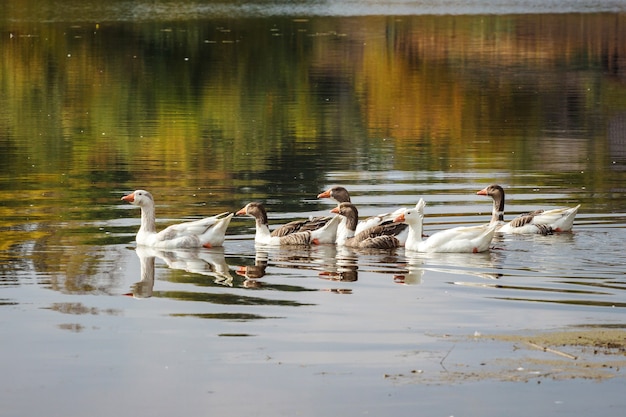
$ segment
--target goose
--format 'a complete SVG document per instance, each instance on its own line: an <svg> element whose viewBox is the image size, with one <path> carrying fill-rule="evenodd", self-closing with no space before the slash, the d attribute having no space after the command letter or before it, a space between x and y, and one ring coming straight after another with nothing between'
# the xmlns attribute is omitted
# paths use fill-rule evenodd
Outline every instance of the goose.
<svg viewBox="0 0 626 417"><path fill-rule="evenodd" d="M319 216L317 217L312 217L308 219L303 219L295 220L278 227L271 231L271 236L285 236L293 233L316 230L325 226L334 216ZM347 196L347 202L350 201L345 188L341 187ZM346 197L341 197L343 202ZM321 193L317 198L321 198Z"/></svg>
<svg viewBox="0 0 626 417"><path fill-rule="evenodd" d="M366 229L360 233L356 233L356 228L358 220L358 210L352 203L344 202L330 211L337 214L345 219L345 228L337 232L336 245L358 248L392 249L403 245L408 235L406 225L393 222L381 224Z"/></svg>
<svg viewBox="0 0 626 417"><path fill-rule="evenodd" d="M383 213L370 217L358 222L355 229L355 236L367 229L386 223L391 223L395 217L403 211L403 207L391 213ZM329 198L334 201L339 205L342 203L350 203L351 201L350 195L346 188L339 186L335 186L319 194L316 198ZM345 228L345 220L339 229Z"/></svg>
<svg viewBox="0 0 626 417"><path fill-rule="evenodd" d="M265 208L262 203L256 202L251 202L235 213L238 215L248 215L254 217L256 221L255 243L263 245L277 246L288 245L308 245L315 244L334 243L337 228L341 219L335 216L322 227L315 230L310 230L291 233L283 236L272 236L269 229L267 214Z"/></svg>
<svg viewBox="0 0 626 417"><path fill-rule="evenodd" d="M505 193L501 185L493 184L477 192L477 195L490 196L493 200L493 207L491 223L499 226L498 233L526 234L541 234L546 235L555 232L564 232L571 231L575 217L579 209L580 205L570 208L561 208L544 211L545 210L538 210L520 215L509 222L505 224L504 218Z"/></svg>
<svg viewBox="0 0 626 417"><path fill-rule="evenodd" d="M477 226L466 226L456 227L434 233L426 239L422 241L423 225L423 212L426 202L421 198L414 209L407 209L394 220L408 224L409 228L408 236L405 246L405 250L420 252L476 253L487 251L495 233L496 225L488 224Z"/></svg>
<svg viewBox="0 0 626 417"><path fill-rule="evenodd" d="M124 201L141 208L141 225L136 237L137 245L166 249L175 249L204 247L209 248L222 245L225 239L225 233L233 214L228 212L194 221L185 222L169 226L160 232L156 231L155 207L154 198L150 192L143 190L137 190L121 198Z"/></svg>

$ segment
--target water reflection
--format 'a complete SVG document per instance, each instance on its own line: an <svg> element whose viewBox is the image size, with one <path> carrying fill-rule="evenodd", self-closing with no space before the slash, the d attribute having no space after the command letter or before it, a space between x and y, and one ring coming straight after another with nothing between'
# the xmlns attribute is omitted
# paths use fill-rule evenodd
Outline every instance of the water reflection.
<svg viewBox="0 0 626 417"><path fill-rule="evenodd" d="M325 258L331 261L324 265L324 270L318 274L320 278L334 281L345 282L354 282L358 281L358 267L359 269L358 255L355 249L344 246L336 246L335 249L334 258L331 256Z"/></svg>
<svg viewBox="0 0 626 417"><path fill-rule="evenodd" d="M141 280L133 285L130 295L136 298L148 298L152 296L155 279L155 259L157 258L164 262L171 269L182 270L194 274L213 277L213 283L226 286L232 286L233 279L228 265L225 260L223 248L203 249L163 250L142 246L138 246L135 251L140 261L141 269Z"/></svg>
<svg viewBox="0 0 626 417"><path fill-rule="evenodd" d="M148 298L152 297L155 277L155 261L156 255L153 254L148 250L142 247L137 247L136 253L140 261L140 281L139 281L132 285L130 293L126 294L135 298L140 299Z"/></svg>
<svg viewBox="0 0 626 417"><path fill-rule="evenodd" d="M37 21L54 22L58 21L91 22L126 21L185 21L208 17L237 19L262 16L276 17L281 16L364 16L393 14L394 16L423 15L477 14L482 15L527 13L529 9L534 13L565 13L622 12L626 9L621 2L616 0L594 1L548 2L537 0L531 0L523 2L486 0L469 2L463 1L452 1L448 2L403 0L383 1L337 0L332 1L320 0L275 0L271 1L259 0L241 2L184 0L174 1L156 1L144 0L129 2L115 0L104 4L90 0L78 2L66 1L61 9L57 3L49 0L24 0L13 4L2 11L10 19L16 21Z"/></svg>
<svg viewBox="0 0 626 417"><path fill-rule="evenodd" d="M219 286L231 287L235 286L231 270L225 259L223 248L206 249L176 250L166 251L139 246L135 250L140 262L140 280L131 286L131 292L125 294L138 299L150 298L154 296L170 298L182 301L193 301L208 302L216 304L255 305L294 306L305 305L296 301L247 296L230 293L213 293L198 289L172 290L155 290L155 264L157 259L165 263L169 270L188 272L183 276L175 276L168 274L167 281L174 283L187 285L191 284L197 287L207 287L206 277L213 277L212 284ZM246 279L239 286L246 288L261 288L258 279L262 277L267 266L268 253L259 252L256 257L255 265L239 267L234 272ZM276 260L276 266L284 268L298 268L298 263L310 264L311 258L295 250L282 252L283 259L279 255ZM269 289L278 289L284 292L311 291L303 287L292 285L265 285Z"/></svg>
<svg viewBox="0 0 626 417"><path fill-rule="evenodd" d="M410 285L418 285L422 283L422 279L425 271L424 267L424 263L421 257L417 256L419 253L410 252L406 260L406 266L407 270L405 272L398 274L394 276L394 282L399 284Z"/></svg>
<svg viewBox="0 0 626 417"><path fill-rule="evenodd" d="M236 269L236 273L240 276L245 278L244 286L249 287L255 287L260 284L256 280L264 277L268 266L269 258L269 252L261 250L257 250L255 256L253 265L244 265L240 266Z"/></svg>
<svg viewBox="0 0 626 417"><path fill-rule="evenodd" d="M477 277L483 280L498 280L502 275L502 256L496 252L490 251L479 253L415 253L411 251L407 251L404 255L408 272L404 274L399 274L394 278L395 282L408 285L413 285L420 284L425 275L428 276L427 272L433 272L447 276Z"/></svg>
<svg viewBox="0 0 626 417"><path fill-rule="evenodd" d="M295 270L301 269L312 270L325 270L328 268L332 268L335 263L335 255L337 252L335 245L326 244L322 245L302 246L275 247L260 245L256 246L255 251L254 264L250 265L240 265L237 270L240 275L250 279L259 279L265 276L267 267L292 269Z"/></svg>
<svg viewBox="0 0 626 417"><path fill-rule="evenodd" d="M97 191L139 184L161 195L172 189L200 191L197 203L211 201L215 212L236 208L249 190L258 200L267 197L284 201L286 212L304 206L292 198L297 191L318 192L328 170L371 171L486 172L492 176L510 171L568 172L569 189L609 182L626 164L619 135L626 56L624 15L591 15L541 16L426 16L307 19L299 21L289 18L103 24L97 28L60 23L36 26L36 36L27 36L33 27L19 22L0 25L16 35L0 37L0 88L8 109L0 118L1 133L0 180L9 191L17 172L28 196L37 202L44 193L55 201L57 213L67 213L64 198L71 192L96 198ZM579 174L596 171L594 178ZM15 199L8 207L22 207ZM281 178L298 179L284 183Z"/></svg>

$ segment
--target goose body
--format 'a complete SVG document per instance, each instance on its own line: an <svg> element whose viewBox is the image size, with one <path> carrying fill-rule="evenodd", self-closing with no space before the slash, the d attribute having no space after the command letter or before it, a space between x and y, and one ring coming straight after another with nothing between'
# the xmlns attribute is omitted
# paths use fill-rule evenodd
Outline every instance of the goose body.
<svg viewBox="0 0 626 417"><path fill-rule="evenodd" d="M497 184L493 184L477 192L478 195L489 196L493 198L493 208L491 222L489 223L498 225L498 232L508 234L550 234L554 232L566 232L572 230L574 220L580 205L569 208L561 208L549 210L538 210L520 215L507 223L504 222L504 216L505 194L503 188Z"/></svg>
<svg viewBox="0 0 626 417"><path fill-rule="evenodd" d="M426 239L422 241L424 209L426 203L421 198L414 209L407 209L394 220L408 224L409 229L408 236L405 245L406 250L421 252L475 253L487 251L493 238L496 229L496 225L487 224L478 226L457 227L437 232Z"/></svg>
<svg viewBox="0 0 626 417"><path fill-rule="evenodd" d="M248 215L254 217L256 222L255 243L263 245L277 246L288 245L305 245L329 243L334 242L340 218L334 217L325 223L323 227L313 230L308 230L296 232L280 236L272 236L270 232L266 210L262 204L257 202L251 202L237 212L236 215Z"/></svg>
<svg viewBox="0 0 626 417"><path fill-rule="evenodd" d="M358 210L354 205L348 202L344 202L330 211L337 214L345 219L345 227L337 231L336 245L358 248L392 249L403 245L408 235L408 228L403 224L393 222L375 225L357 233L356 228L358 221Z"/></svg>
<svg viewBox="0 0 626 417"><path fill-rule="evenodd" d="M295 233L309 231L313 231L324 227L332 218L331 216L327 216L323 217L314 217L307 219L295 220L278 227L271 231L270 235L280 237Z"/></svg>
<svg viewBox="0 0 626 417"><path fill-rule="evenodd" d="M384 223L392 223L394 218L401 213L405 209L401 208L391 213L384 213L369 217L361 221L358 221L354 230L355 235L357 235L364 231L373 227L381 225ZM339 205L342 203L350 203L351 199L349 193L346 188L339 186L335 186L319 194L316 198L329 198L334 201ZM346 234L349 233L346 229L346 220L343 220L338 229L338 235L342 233Z"/></svg>
<svg viewBox="0 0 626 417"><path fill-rule="evenodd" d="M141 208L141 225L135 239L138 245L164 249L211 247L222 246L225 239L225 233L233 214L226 212L213 216L194 221L185 222L172 225L159 232L156 231L155 204L152 194L144 190L137 190L132 193L123 197L121 199Z"/></svg>

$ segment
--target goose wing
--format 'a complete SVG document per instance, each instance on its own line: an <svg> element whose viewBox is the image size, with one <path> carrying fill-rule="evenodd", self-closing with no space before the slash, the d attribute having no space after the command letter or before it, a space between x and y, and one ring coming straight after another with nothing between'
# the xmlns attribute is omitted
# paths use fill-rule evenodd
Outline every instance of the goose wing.
<svg viewBox="0 0 626 417"><path fill-rule="evenodd" d="M271 232L271 236L276 236L280 237L295 233L306 231L311 231L319 229L325 226L332 218L332 216L327 216L325 217L316 217L309 219L296 220L285 224L275 229Z"/></svg>
<svg viewBox="0 0 626 417"><path fill-rule="evenodd" d="M229 218L230 212L225 212L214 216L201 219L172 225L157 233L157 240L168 240L190 236L199 236L207 232L207 230L219 224L223 221Z"/></svg>
<svg viewBox="0 0 626 417"><path fill-rule="evenodd" d="M378 236L370 237L358 243L358 248L366 248L387 249L391 249L396 248L400 246L400 242L395 236L387 235L382 235Z"/></svg>

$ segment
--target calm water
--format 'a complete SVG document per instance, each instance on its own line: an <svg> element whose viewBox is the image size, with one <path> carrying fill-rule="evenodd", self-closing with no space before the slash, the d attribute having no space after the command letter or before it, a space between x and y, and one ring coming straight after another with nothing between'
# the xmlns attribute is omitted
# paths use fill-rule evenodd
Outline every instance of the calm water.
<svg viewBox="0 0 626 417"><path fill-rule="evenodd" d="M413 415L480 416L623 414L624 355L594 355L575 361L519 345L476 336L531 334L566 329L623 329L626 304L626 48L626 19L623 2L524 2L463 2L463 7L416 5L412 2L255 2L247 4L179 2L67 2L62 13L56 2L3 2L0 8L0 234L0 364L5 374L0 383L0 416L158 415ZM239 208L253 200L265 201L272 224L330 212L332 204L314 197L332 185L345 185L363 217L416 203L421 196L428 202L426 232L489 221L492 202L475 192L496 181L507 188L507 216L539 208L582 205L572 233L549 236L498 237L486 254L419 254L338 249L333 246L262 250L254 247L252 218L234 218L223 248L172 253L136 248L133 241L139 225L139 211L119 199L134 188L150 189L156 197L159 226ZM576 373L599 365L607 374Z"/></svg>

